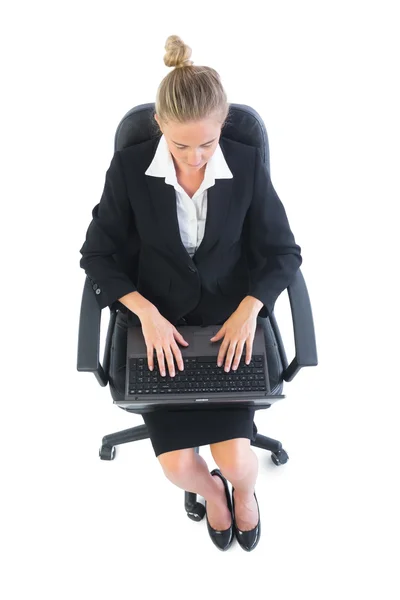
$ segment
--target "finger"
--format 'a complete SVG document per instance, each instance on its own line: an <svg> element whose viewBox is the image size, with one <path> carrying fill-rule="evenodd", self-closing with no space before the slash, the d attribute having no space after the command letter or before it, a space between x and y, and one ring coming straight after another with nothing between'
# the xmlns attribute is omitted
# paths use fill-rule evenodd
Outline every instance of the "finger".
<svg viewBox="0 0 400 600"><path fill-rule="evenodd" d="M243 351L243 346L244 348L245 341L240 341L237 343L235 355L232 366L232 369L235 370L238 368Z"/></svg>
<svg viewBox="0 0 400 600"><path fill-rule="evenodd" d="M224 361L225 356L229 345L229 343L224 339L220 347L217 359L217 364L220 368L221 367Z"/></svg>
<svg viewBox="0 0 400 600"><path fill-rule="evenodd" d="M149 346L148 348L147 346L147 356L148 364L150 371L153 371L154 367L154 360L153 362L154 354L154 348Z"/></svg>
<svg viewBox="0 0 400 600"><path fill-rule="evenodd" d="M247 337L246 346L246 360L245 358L246 364L249 364L251 360L252 356L253 344L253 340L250 335L248 339Z"/></svg>
<svg viewBox="0 0 400 600"><path fill-rule="evenodd" d="M156 349L158 363L159 365L159 369L162 376L164 376L166 375L164 358L164 353L162 347Z"/></svg>
<svg viewBox="0 0 400 600"><path fill-rule="evenodd" d="M172 377L176 376L175 375L175 367L173 357L170 346L167 342L165 346L164 345L164 349L165 357L167 362L169 374Z"/></svg>
<svg viewBox="0 0 400 600"><path fill-rule="evenodd" d="M176 343L172 343L171 345L171 349L174 355L178 367L182 372L184 369L184 365L182 355L180 350L177 344Z"/></svg>
<svg viewBox="0 0 400 600"><path fill-rule="evenodd" d="M189 344L184 338L180 332L174 327L173 329L173 333L174 337L178 342L182 344L189 345Z"/></svg>
<svg viewBox="0 0 400 600"><path fill-rule="evenodd" d="M210 341L218 341L224 334L224 327L222 327L211 339L210 337Z"/></svg>
<svg viewBox="0 0 400 600"><path fill-rule="evenodd" d="M225 362L225 372L229 372L236 347L237 343L236 341L231 340Z"/></svg>

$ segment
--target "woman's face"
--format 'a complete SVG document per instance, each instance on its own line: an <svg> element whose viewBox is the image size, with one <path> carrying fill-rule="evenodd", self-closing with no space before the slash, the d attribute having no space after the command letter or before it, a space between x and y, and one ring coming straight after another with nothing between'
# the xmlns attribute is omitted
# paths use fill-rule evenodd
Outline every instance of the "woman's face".
<svg viewBox="0 0 400 600"><path fill-rule="evenodd" d="M206 164L213 154L218 145L221 132L221 124L214 118L209 118L201 121L184 123L168 122L168 124L160 123L156 115L155 117L166 140L169 149L174 159L175 165L181 173L188 176L198 174L203 170Z"/></svg>

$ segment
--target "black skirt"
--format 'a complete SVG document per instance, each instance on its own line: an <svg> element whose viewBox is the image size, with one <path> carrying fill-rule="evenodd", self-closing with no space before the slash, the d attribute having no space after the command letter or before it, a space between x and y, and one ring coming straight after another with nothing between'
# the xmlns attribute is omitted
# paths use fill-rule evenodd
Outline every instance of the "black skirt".
<svg viewBox="0 0 400 600"><path fill-rule="evenodd" d="M207 409L201 408L189 410L173 410L163 409L141 415L148 428L152 445L156 456L170 451L188 448L192 448L238 438L247 438L254 441L257 431L254 421L254 415L255 409L251 407L227 407L218 409Z"/></svg>
<svg viewBox="0 0 400 600"><path fill-rule="evenodd" d="M219 408L198 407L189 409L161 408L141 415L148 429L151 442L156 456L171 451L182 449L198 447L237 438L246 438L254 441L257 433L257 429L254 420L255 407L239 405ZM117 318L117 327L123 329L126 337L127 323L127 315L120 312ZM197 325L201 323L197 317L192 314L184 316L187 325ZM131 312L130 323L136 321L140 327L140 321ZM126 349L124 355L123 351L121 356L126 356Z"/></svg>

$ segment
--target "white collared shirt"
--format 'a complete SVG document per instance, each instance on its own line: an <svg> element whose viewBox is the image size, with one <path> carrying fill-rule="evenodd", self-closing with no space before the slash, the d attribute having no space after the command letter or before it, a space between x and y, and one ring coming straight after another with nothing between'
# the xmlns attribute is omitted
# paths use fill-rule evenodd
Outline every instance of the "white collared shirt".
<svg viewBox="0 0 400 600"><path fill-rule="evenodd" d="M175 166L164 135L162 135L152 162L144 175L165 178L165 183L171 185L175 188L177 204L177 215L182 242L191 257L194 255L204 236L207 210L207 189L215 185L215 179L233 178L233 174L231 173L219 144L214 153L207 163L203 180L199 188L191 199L177 181Z"/></svg>

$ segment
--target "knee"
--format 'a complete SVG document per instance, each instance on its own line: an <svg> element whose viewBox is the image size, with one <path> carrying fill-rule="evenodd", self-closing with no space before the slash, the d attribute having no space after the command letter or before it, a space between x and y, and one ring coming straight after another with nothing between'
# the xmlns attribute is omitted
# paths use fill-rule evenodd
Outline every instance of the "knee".
<svg viewBox="0 0 400 600"><path fill-rule="evenodd" d="M216 463L223 473L230 481L243 479L248 475L249 469L253 468L253 463L257 461L257 457L251 449L249 439L239 438L237 439L210 445L211 452Z"/></svg>
<svg viewBox="0 0 400 600"><path fill-rule="evenodd" d="M193 470L195 459L195 450L191 448L189 449L185 449L167 452L158 456L158 459L165 474L169 479L178 480L185 476Z"/></svg>

